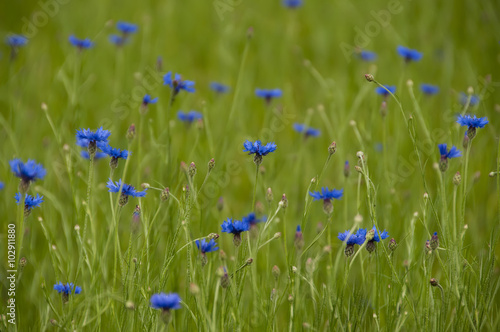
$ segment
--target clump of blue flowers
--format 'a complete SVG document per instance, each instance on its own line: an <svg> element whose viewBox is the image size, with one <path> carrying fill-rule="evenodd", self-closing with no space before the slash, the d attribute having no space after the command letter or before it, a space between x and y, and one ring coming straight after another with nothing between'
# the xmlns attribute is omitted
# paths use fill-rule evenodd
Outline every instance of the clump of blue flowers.
<svg viewBox="0 0 500 332"><path fill-rule="evenodd" d="M475 116L465 115L466 116L459 115L457 121L461 126L466 126L468 127L467 134L468 137L471 141L476 135L476 128L483 128L488 122L487 118L485 117L478 118L474 115Z"/></svg>
<svg viewBox="0 0 500 332"><path fill-rule="evenodd" d="M460 151L454 146L448 151L447 148L447 144L438 144L438 146L440 153L441 157L440 158L439 167L442 172L445 172L448 168L448 159L455 158L462 156Z"/></svg>
<svg viewBox="0 0 500 332"><path fill-rule="evenodd" d="M310 137L318 137L321 133L321 131L317 129L310 127L308 127L304 124L294 123L293 126L294 130L300 133L304 134L305 138Z"/></svg>
<svg viewBox="0 0 500 332"><path fill-rule="evenodd" d="M368 241L366 245L366 248L369 253L372 253L376 248L376 243L380 242L382 240L386 239L389 235L387 231L385 230L382 232L378 231L374 225L373 227L368 233L366 237Z"/></svg>
<svg viewBox="0 0 500 332"><path fill-rule="evenodd" d="M344 242L346 242L345 254L348 258L349 257L354 253L354 245L361 245L365 242L366 236L366 229L359 229L355 234L351 234L349 230L347 230L343 233L339 233L338 235L338 239Z"/></svg>
<svg viewBox="0 0 500 332"><path fill-rule="evenodd" d="M97 150L97 144L107 143L108 139L111 134L109 131L105 130L101 127L94 131L89 130L91 129L83 129L77 130L76 137L77 145L88 149L89 155L92 161L94 157Z"/></svg>
<svg viewBox="0 0 500 332"><path fill-rule="evenodd" d="M273 98L278 98L282 96L282 91L279 89L258 89L258 87L255 91L256 96L262 98L264 98L267 104L269 105Z"/></svg>
<svg viewBox="0 0 500 332"><path fill-rule="evenodd" d="M422 57L422 53L421 53L416 50L401 46L397 46L397 51L400 56L404 58L405 62L410 63L408 62L415 61L419 61Z"/></svg>
<svg viewBox="0 0 500 332"><path fill-rule="evenodd" d="M181 79L181 75L176 73L173 78L172 76L172 72L168 72L168 73L164 75L163 80L164 78L164 85L167 85L171 87L172 91L171 99L170 101L171 105L174 102L175 98L180 91L183 90L190 93L194 93L195 91L195 87L194 89L195 82Z"/></svg>
<svg viewBox="0 0 500 332"><path fill-rule="evenodd" d="M93 44L89 38L81 39L78 38L73 35L72 34L69 38L69 42L74 46L80 51L81 51L84 49L92 48Z"/></svg>
<svg viewBox="0 0 500 332"><path fill-rule="evenodd" d="M273 142L267 143L266 145L262 145L261 141L259 140L252 142L248 140L246 140L243 144L244 148L243 152L249 152L249 155L254 154L255 154L254 158L254 162L258 167L262 162L263 156L265 156L270 153L275 151L277 149L277 145Z"/></svg>
<svg viewBox="0 0 500 332"><path fill-rule="evenodd" d="M429 96L437 94L439 91L440 90L438 86L423 83L423 84L420 85L421 90L424 94Z"/></svg>
<svg viewBox="0 0 500 332"><path fill-rule="evenodd" d="M146 189L142 191L136 191L134 187L128 184L124 183L123 183L121 179L118 181L114 183L110 178L107 184L108 192L117 193L121 190L121 194L119 202L120 206L123 206L127 204L129 196L136 197L145 197L146 193Z"/></svg>
<svg viewBox="0 0 500 332"><path fill-rule="evenodd" d="M195 241L198 249L200 251L201 259L201 263L202 267L206 265L207 261L206 253L217 251L220 247L217 247L217 242L216 244L215 239L211 238L207 243L206 239L198 240Z"/></svg>
<svg viewBox="0 0 500 332"><path fill-rule="evenodd" d="M35 208L36 207L40 207L40 205L43 201L43 196L39 196L39 194L36 194L36 196L32 196L28 194L25 194L24 203L24 214L25 218L29 216L31 212L31 210ZM21 193L16 193L14 197L15 197L16 202L19 206L23 201L22 197L23 197Z"/></svg>
<svg viewBox="0 0 500 332"><path fill-rule="evenodd" d="M115 44L115 45L120 46L124 45L128 40L129 36L134 33L138 31L138 26L134 24L126 22L120 21L116 23L116 28L120 31L121 35L111 35L110 37L110 41Z"/></svg>
<svg viewBox="0 0 500 332"><path fill-rule="evenodd" d="M309 195L314 198L314 201L319 200L323 200L323 208L324 212L328 215L332 213L333 212L333 208L332 199L340 199L343 195L343 189L338 190L336 189L329 190L326 186L321 189L321 192L317 191L313 192L309 192Z"/></svg>
<svg viewBox="0 0 500 332"><path fill-rule="evenodd" d="M221 224L222 232L229 233L234 235L233 240L234 245L237 247L241 244L241 233L250 229L250 224L246 220L240 221L236 220L234 221L230 218L229 218Z"/></svg>
<svg viewBox="0 0 500 332"><path fill-rule="evenodd" d="M198 120L203 118L203 115L199 112L192 110L188 112L179 111L177 115L179 120L188 124L188 125L192 124L195 120Z"/></svg>
<svg viewBox="0 0 500 332"><path fill-rule="evenodd" d="M46 176L46 171L41 164L37 164L34 160L28 160L25 164L19 159L14 159L8 162L14 175L20 179L19 189L21 193L26 193L28 190L31 182L33 182L38 179L42 179Z"/></svg>
<svg viewBox="0 0 500 332"><path fill-rule="evenodd" d="M69 283L63 284L62 282L58 282L60 283L55 284L53 288L60 294L62 294L62 297L63 303L67 303L69 299L69 295L74 294L80 294L82 290L80 286L76 286L75 287L73 283Z"/></svg>
<svg viewBox="0 0 500 332"><path fill-rule="evenodd" d="M217 82L213 82L211 83L210 84L210 88L217 93L222 94L222 93L226 93L229 91L229 87L223 84Z"/></svg>
<svg viewBox="0 0 500 332"><path fill-rule="evenodd" d="M129 155L129 151L125 150L121 150L117 148L113 148L107 143L99 143L98 146L102 151L102 152L111 157L111 160L109 165L112 170L116 169L118 162L119 159L127 159L128 155Z"/></svg>

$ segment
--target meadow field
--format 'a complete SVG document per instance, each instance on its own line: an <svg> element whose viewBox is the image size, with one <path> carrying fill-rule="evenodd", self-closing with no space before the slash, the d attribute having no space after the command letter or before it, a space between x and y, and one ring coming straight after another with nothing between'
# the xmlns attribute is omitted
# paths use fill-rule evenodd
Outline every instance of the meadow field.
<svg viewBox="0 0 500 332"><path fill-rule="evenodd" d="M1 2L0 12L0 331L500 331L500 228L500 2L493 1L376 0L372 1L294 0L251 1L247 0L117 1L44 0Z"/></svg>

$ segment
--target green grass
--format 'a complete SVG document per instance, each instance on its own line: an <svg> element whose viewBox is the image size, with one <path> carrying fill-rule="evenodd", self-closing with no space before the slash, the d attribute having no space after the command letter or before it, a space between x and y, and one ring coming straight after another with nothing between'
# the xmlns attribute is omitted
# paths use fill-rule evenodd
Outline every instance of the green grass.
<svg viewBox="0 0 500 332"><path fill-rule="evenodd" d="M500 171L499 112L500 6L494 1L470 2L400 1L397 12L362 48L377 52L379 58L371 64L344 55L341 45L356 45L357 32L377 23L372 13L390 8L388 2L306 1L305 6L293 12L282 7L280 1L93 1L60 3L44 25L39 27L14 61L9 61L9 47L0 46L0 179L6 186L0 193L1 314L7 313L7 224L21 225L22 211L13 200L19 184L7 163L14 158L38 160L47 170L47 177L32 184L30 194L43 194L45 202L22 222L25 231L20 256L27 259L26 267L18 268L16 289L17 331L62 330L280 331L385 330L495 331L499 329L499 267L500 177L487 174ZM151 185L144 199L133 198L121 209L116 194L109 195L106 186L110 173L108 160L96 160L89 184L89 161L82 159L74 138L77 128L110 129L110 145L133 152L111 175L139 188L143 182ZM337 234L347 229L370 228L375 224L390 233L373 254L358 246L354 255L347 259ZM23 32L24 19L45 10L37 3L28 4L0 3L0 36ZM228 218L238 219L252 211L269 219L244 236L241 246L235 248L231 234L221 233L220 225ZM488 117L489 123L477 132L468 151L461 148L465 128L457 125L456 114L465 113ZM173 311L168 325L163 322L161 312L150 307L151 294L177 292L182 298L182 309ZM257 177L253 157L242 152L245 139L277 142L277 151L265 156ZM181 91L170 108L170 87L164 86L162 76L169 71L181 73L183 78L197 82L194 95ZM325 186L345 190L342 199L335 202L331 217L306 192ZM118 19L136 23L140 29L121 50L107 41ZM435 167L439 161L438 143L458 146L464 156L449 161L449 169L443 174ZM217 232L220 251L207 254L208 262L203 268L194 240L206 237ZM374 92L376 85L363 78L369 72L382 84L397 86L396 95L387 99L386 117L380 114L382 98ZM75 283L83 289L65 304L52 286L59 281ZM399 44L424 52L423 60L406 65L395 51ZM267 105L254 94L255 88L281 88L284 96ZM79 54L66 39L72 34L93 39L96 46ZM291 128L294 122L306 123L323 131L320 137L304 139ZM203 112L203 122L189 127L177 120L177 110ZM458 102L459 93L471 87L481 103L465 108ZM432 97L421 96L420 83L438 84L441 93ZM160 99L143 115L139 114L141 100L146 93ZM212 80L230 85L230 93L218 96L208 89ZM439 248L426 255L425 243L436 230L439 235ZM197 174L191 179L181 167L181 161L197 164ZM295 247L295 226L303 226L303 249ZM130 124L136 124L137 137L129 142L126 136ZM227 268L229 287L221 286L222 266ZM136 205L140 206L140 226L132 219ZM13 325L1 320L0 330L16 330ZM399 244L393 253L387 248L391 237ZM165 203L159 197L166 186L171 192ZM351 175L344 177L344 161L350 161ZM455 172L461 172L461 185L453 185ZM329 157L328 148L335 140L337 152ZM214 157L216 166L209 174L207 164ZM162 69L155 68L158 55L163 59ZM289 202L286 208L280 202L283 192ZM430 285L430 278L438 279L439 288ZM362 151L366 159L358 162L357 152ZM227 3L227 11L220 13L220 3ZM272 188L273 199L267 200L267 189ZM272 274L275 264L281 272Z"/></svg>

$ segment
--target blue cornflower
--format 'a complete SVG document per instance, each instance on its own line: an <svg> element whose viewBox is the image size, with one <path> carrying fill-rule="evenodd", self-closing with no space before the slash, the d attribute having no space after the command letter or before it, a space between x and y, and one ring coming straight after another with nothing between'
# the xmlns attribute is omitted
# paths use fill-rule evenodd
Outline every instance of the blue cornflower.
<svg viewBox="0 0 500 332"><path fill-rule="evenodd" d="M415 61L419 61L422 57L422 53L418 52L418 51L401 46L398 46L397 49L398 54L404 58L406 62Z"/></svg>
<svg viewBox="0 0 500 332"><path fill-rule="evenodd" d="M255 91L256 96L262 98L264 98L268 104L270 103L273 98L278 98L282 96L282 91L279 89L258 89L258 87Z"/></svg>
<svg viewBox="0 0 500 332"><path fill-rule="evenodd" d="M343 233L338 233L338 239L342 240L340 241L346 242L345 254L347 257L351 256L354 252L354 245L361 245L365 242L366 236L366 229L360 229L354 234L350 234L350 230L347 230Z"/></svg>
<svg viewBox="0 0 500 332"><path fill-rule="evenodd" d="M385 89L383 87L377 86L375 90L376 93L385 97L387 97L390 95L388 91L389 89L390 93L394 94L396 90L396 88L397 87L393 86L384 85Z"/></svg>
<svg viewBox="0 0 500 332"><path fill-rule="evenodd" d="M119 201L119 205L123 207L124 206L128 203L129 196L136 197L145 197L147 189L146 189L142 191L136 191L134 187L128 184L124 183L123 183L121 179L118 181L114 183L110 178L107 184L108 192L111 192L116 193L120 192L120 187L122 187L121 195Z"/></svg>
<svg viewBox="0 0 500 332"><path fill-rule="evenodd" d="M343 194L343 189L338 190L334 189L330 190L326 187L322 187L321 192L321 194L319 191L313 192L309 192L309 195L313 197L314 201L322 199L323 201L323 211L328 215L329 215L333 212L333 208L332 199L337 199L337 200L341 198Z"/></svg>
<svg viewBox="0 0 500 332"><path fill-rule="evenodd" d="M234 235L233 242L237 248L241 243L241 233L250 229L250 223L245 220L241 221L236 220L234 221L230 218L229 218L221 224L222 232L230 233Z"/></svg>
<svg viewBox="0 0 500 332"><path fill-rule="evenodd" d="M375 226L373 226L373 227L370 231L371 234L373 234L373 238L372 238L367 242L366 247L366 248L369 253L373 252L376 248L375 242L379 242L382 240L386 239L388 236L388 232L384 230L381 234L379 230L378 232Z"/></svg>
<svg viewBox="0 0 500 332"><path fill-rule="evenodd" d="M129 151L125 150L121 150L117 148L113 148L107 143L99 143L98 146L103 152L112 158L110 162L110 166L113 170L117 167L118 163L118 159L127 159L128 155L129 155Z"/></svg>
<svg viewBox="0 0 500 332"><path fill-rule="evenodd" d="M69 295L72 293L76 294L80 294L82 290L80 286L76 286L76 288L73 283L68 283L64 284L61 282L60 282L56 284L55 283L53 288L59 292L57 293L61 293L64 295Z"/></svg>
<svg viewBox="0 0 500 332"><path fill-rule="evenodd" d="M5 186L3 182L0 181L0 190L3 190Z"/></svg>
<svg viewBox="0 0 500 332"><path fill-rule="evenodd" d="M214 239L212 239L209 241L208 242L204 239L200 240L202 241L198 240L194 241L196 242L197 247L202 254L208 253L209 252L213 252L219 249L220 248L216 246L219 245L216 243Z"/></svg>
<svg viewBox="0 0 500 332"><path fill-rule="evenodd" d="M474 115L472 118L470 115L464 115L466 116L459 115L457 119L457 123L458 123L462 126L468 126L467 135L470 140L471 140L475 137L476 133L476 128L483 128L488 122L487 118L485 117L478 118Z"/></svg>
<svg viewBox="0 0 500 332"><path fill-rule="evenodd" d="M94 160L97 160L108 157L107 156L107 154L102 152L96 152L94 158ZM88 151L84 150L83 149L80 153L81 157L83 157L85 159L90 160L90 157Z"/></svg>
<svg viewBox="0 0 500 332"><path fill-rule="evenodd" d="M447 144L438 144L438 146L441 156L442 159L449 159L458 157L462 156L460 151L454 146L448 151L447 148Z"/></svg>
<svg viewBox="0 0 500 332"><path fill-rule="evenodd" d="M27 217L35 207L40 207L40 205L43 201L43 196L39 196L37 193L36 196L32 196L27 194L25 194L24 205L24 209L25 217ZM15 197L16 203L19 205L22 201L22 194L18 193L16 193L14 197Z"/></svg>
<svg viewBox="0 0 500 332"><path fill-rule="evenodd" d="M310 196L314 197L314 201L322 199L324 200L339 199L342 197L343 193L343 189L338 190L334 189L330 190L326 187L322 187L321 192L321 194L319 191L313 192L309 192Z"/></svg>
<svg viewBox="0 0 500 332"><path fill-rule="evenodd" d="M294 244L296 248L296 249L300 251L303 248L304 244L303 234L300 225L297 225L295 236Z"/></svg>
<svg viewBox="0 0 500 332"><path fill-rule="evenodd" d="M305 127L307 126L304 124L294 123L293 126L294 130L300 133L304 133L305 137L310 137L308 136L316 137L320 135L321 133L321 131L317 129L309 127Z"/></svg>
<svg viewBox="0 0 500 332"><path fill-rule="evenodd" d="M175 74L174 79L172 79L172 72L168 72L168 73L164 75L164 85L169 85L173 90L172 99L181 91L179 90L184 90L191 93L195 92L195 87L194 89L195 82L191 81L185 81L181 79L181 75L179 74Z"/></svg>
<svg viewBox="0 0 500 332"><path fill-rule="evenodd" d="M245 215L242 219L242 221L250 224L250 226L254 226L259 222L267 221L265 216L261 218L257 218L254 212L250 212L246 217Z"/></svg>
<svg viewBox="0 0 500 332"><path fill-rule="evenodd" d="M46 174L46 170L43 168L42 164L38 164L33 160L28 160L25 164L19 159L14 159L9 162L12 171L16 177L19 177L24 184L29 185L29 183L38 179L43 179Z"/></svg>
<svg viewBox="0 0 500 332"><path fill-rule="evenodd" d="M201 119L202 119L203 115L196 111L192 110L188 112L179 111L178 114L178 118L179 120L187 123L190 124L196 120Z"/></svg>
<svg viewBox="0 0 500 332"><path fill-rule="evenodd" d="M142 104L144 108L150 104L154 104L158 101L158 97L154 98L151 98L151 96L147 94L143 97L143 99Z"/></svg>
<svg viewBox="0 0 500 332"><path fill-rule="evenodd" d="M103 130L101 126L94 132L89 129L83 129L77 130L76 137L78 146L84 147L89 149L89 154L93 156L96 153L97 143L108 143L108 138L111 134L108 130Z"/></svg>
<svg viewBox="0 0 500 332"><path fill-rule="evenodd" d="M6 44L11 47L14 48L16 48L24 46L28 43L28 39L25 36L21 35L11 35L6 38Z"/></svg>
<svg viewBox="0 0 500 332"><path fill-rule="evenodd" d="M138 26L135 24L130 23L121 21L118 21L116 25L117 29L125 35L134 33L138 30Z"/></svg>
<svg viewBox="0 0 500 332"><path fill-rule="evenodd" d="M282 2L284 6L290 8L294 9L302 6L303 5L303 1L301 0L283 0Z"/></svg>
<svg viewBox="0 0 500 332"><path fill-rule="evenodd" d="M469 97L466 93L462 92L460 92L459 96L459 100L462 105L464 106L466 105L469 98ZM478 104L480 100L478 96L476 95L471 95L469 103L470 106L474 106Z"/></svg>
<svg viewBox="0 0 500 332"><path fill-rule="evenodd" d="M440 89L439 88L439 87L434 85L428 84L421 84L420 87L422 92L427 95L433 95L438 93Z"/></svg>
<svg viewBox="0 0 500 332"><path fill-rule="evenodd" d="M109 38L110 42L118 46L120 46L124 44L128 41L128 39L127 37L115 35L113 34L114 35L110 35Z"/></svg>
<svg viewBox="0 0 500 332"><path fill-rule="evenodd" d="M93 44L89 38L81 39L76 38L73 34L69 38L70 43L74 46L76 47L80 50L85 49L87 49L93 46Z"/></svg>
<svg viewBox="0 0 500 332"><path fill-rule="evenodd" d="M114 183L110 178L107 183L107 187L109 190L109 192L117 193L121 190L119 188L123 186L121 194L123 195L135 197L145 197L147 189L143 191L136 191L134 187L128 184L124 183L123 184L121 179L118 181Z"/></svg>
<svg viewBox="0 0 500 332"><path fill-rule="evenodd" d="M214 91L218 93L225 93L229 91L229 87L223 84L217 82L214 82L210 83L210 88Z"/></svg>
<svg viewBox="0 0 500 332"><path fill-rule="evenodd" d="M247 140L243 143L244 147L244 152L249 152L249 155L254 154L255 154L254 158L254 162L257 166L261 164L263 159L262 157L267 155L268 153L273 152L276 150L277 146L274 142L267 143L266 145L262 145L260 140L258 140L253 143L251 141Z"/></svg>
<svg viewBox="0 0 500 332"><path fill-rule="evenodd" d="M359 54L360 58L365 61L373 61L377 59L377 55L375 52L364 50L362 50Z"/></svg>
<svg viewBox="0 0 500 332"><path fill-rule="evenodd" d="M152 295L150 300L151 304L151 307L155 309L160 309L164 311L167 311L173 309L180 309L181 307L180 303L181 299L179 295L175 293L172 293L166 294L162 292L161 293L155 294Z"/></svg>

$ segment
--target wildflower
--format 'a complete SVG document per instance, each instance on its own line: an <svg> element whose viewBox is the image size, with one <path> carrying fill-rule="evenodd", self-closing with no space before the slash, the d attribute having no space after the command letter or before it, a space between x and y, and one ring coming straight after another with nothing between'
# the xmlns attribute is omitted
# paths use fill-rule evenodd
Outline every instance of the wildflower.
<svg viewBox="0 0 500 332"><path fill-rule="evenodd" d="M448 159L459 157L461 156L461 152L454 146L448 151L447 148L447 144L438 144L438 146L440 153L441 157L439 165L440 171L445 172L448 168Z"/></svg>
<svg viewBox="0 0 500 332"><path fill-rule="evenodd" d="M231 218L229 218L221 224L222 232L230 233L234 235L233 242L236 247L238 247L241 243L241 233L250 229L250 225L246 220L242 221L235 220L234 222Z"/></svg>
<svg viewBox="0 0 500 332"><path fill-rule="evenodd" d="M470 96L470 101L469 101L469 97L466 93L462 92L459 95L459 99L460 103L464 106L466 105L468 101L470 106L474 106L478 104L480 100L478 96L473 94L471 95Z"/></svg>
<svg viewBox="0 0 500 332"><path fill-rule="evenodd" d="M135 124L132 123L129 127L127 131L126 137L129 141L129 142L133 140L135 137L136 133L135 128Z"/></svg>
<svg viewBox="0 0 500 332"><path fill-rule="evenodd" d="M430 96L431 95L437 94L439 91L440 90L438 86L433 85L429 84L421 84L420 87L422 92L425 94Z"/></svg>
<svg viewBox="0 0 500 332"><path fill-rule="evenodd" d="M278 98L282 96L282 91L279 89L256 89L255 92L256 96L262 98L264 98L267 104L270 104L273 98Z"/></svg>
<svg viewBox="0 0 500 332"><path fill-rule="evenodd" d="M193 178L195 175L197 170L196 166L194 162L191 162L189 166L188 167L188 173L189 177Z"/></svg>
<svg viewBox="0 0 500 332"><path fill-rule="evenodd" d="M69 42L74 46L77 47L81 52L81 50L90 48L94 45L93 44L89 38L81 39L77 38L73 35L72 34L69 38Z"/></svg>
<svg viewBox="0 0 500 332"><path fill-rule="evenodd" d="M377 59L377 54L374 52L365 50L361 50L359 53L359 57L363 60L369 62L369 61L373 61Z"/></svg>
<svg viewBox="0 0 500 332"><path fill-rule="evenodd" d="M28 43L28 39L25 36L21 35L12 35L7 37L5 41L7 45L11 47L11 52L10 59L13 60L16 58L19 48L24 46Z"/></svg>
<svg viewBox="0 0 500 332"><path fill-rule="evenodd" d="M208 163L208 172L211 172L215 166L215 159L213 158L212 157Z"/></svg>
<svg viewBox="0 0 500 332"><path fill-rule="evenodd" d="M103 130L101 126L94 132L89 129L83 129L77 130L76 137L77 141L77 145L87 148L90 156L93 159L95 155L97 147L97 143L108 143L108 138L111 134L108 130Z"/></svg>
<svg viewBox="0 0 500 332"><path fill-rule="evenodd" d="M177 115L179 120L187 123L190 124L196 120L201 119L202 119L203 115L196 111L192 110L188 112L179 111Z"/></svg>
<svg viewBox="0 0 500 332"><path fill-rule="evenodd" d="M436 280L438 279L432 278L431 277L430 282L431 286L435 287L439 286L439 282Z"/></svg>
<svg viewBox="0 0 500 332"><path fill-rule="evenodd" d="M136 197L145 197L147 189L143 191L136 191L134 187L128 184L124 183L123 183L121 179L115 183L110 179L107 183L108 192L116 193L120 192L120 188L121 190L121 195L119 203L121 207L128 203L128 198L129 196Z"/></svg>
<svg viewBox="0 0 500 332"><path fill-rule="evenodd" d="M266 192L266 200L270 205L273 200L273 193L271 188L268 188Z"/></svg>
<svg viewBox="0 0 500 332"><path fill-rule="evenodd" d="M117 148L113 148L107 143L99 143L98 146L105 154L111 157L110 166L110 168L114 170L117 167L118 163L118 159L127 159L128 155L129 155L129 151L125 150L121 150Z"/></svg>
<svg viewBox="0 0 500 332"><path fill-rule="evenodd" d="M3 190L5 186L5 184L4 183L0 181L0 190Z"/></svg>
<svg viewBox="0 0 500 332"><path fill-rule="evenodd" d="M24 46L28 43L28 39L25 36L21 35L11 35L6 38L6 44L11 47L14 48L16 48Z"/></svg>
<svg viewBox="0 0 500 332"><path fill-rule="evenodd" d="M98 160L104 158L108 156L106 153L97 151L94 156L94 160ZM89 151L83 150L80 153L81 157L85 159L90 160L90 156L88 152Z"/></svg>
<svg viewBox="0 0 500 332"><path fill-rule="evenodd" d="M439 240L437 232L435 232L432 236L430 242L430 247L432 250L436 250L439 246Z"/></svg>
<svg viewBox="0 0 500 332"><path fill-rule="evenodd" d="M296 229L295 238L294 244L295 244L296 249L300 251L303 248L304 244L303 233L302 233L300 225L298 225Z"/></svg>
<svg viewBox="0 0 500 332"><path fill-rule="evenodd" d="M138 29L137 25L130 23L119 21L116 25L117 29L121 32L122 36L115 35L111 35L110 37L110 41L118 46L120 46L127 42L128 40L129 35L135 33Z"/></svg>
<svg viewBox="0 0 500 332"><path fill-rule="evenodd" d="M217 82L213 82L211 83L210 84L210 88L217 93L221 94L229 91L229 87L223 84Z"/></svg>
<svg viewBox="0 0 500 332"><path fill-rule="evenodd" d="M344 174L345 178L349 177L350 173L350 166L348 161L346 161L344 167Z"/></svg>
<svg viewBox="0 0 500 332"><path fill-rule="evenodd" d="M55 283L53 288L60 294L62 294L63 303L67 303L69 299L69 295L73 293L74 294L80 294L82 290L80 286L76 286L75 287L73 283L68 283L64 284L60 282L56 284Z"/></svg>
<svg viewBox="0 0 500 332"><path fill-rule="evenodd" d="M219 249L219 247L217 247L217 244L213 238L208 241L208 242L204 239L200 240L202 241L196 240L197 249L198 248L199 250L201 255L201 259L202 267L206 265L207 261L206 253L211 252L213 252Z"/></svg>
<svg viewBox="0 0 500 332"><path fill-rule="evenodd" d="M284 208L282 209L286 209L288 206L288 200L285 193L282 196L282 197L279 203L279 207Z"/></svg>
<svg viewBox="0 0 500 332"><path fill-rule="evenodd" d="M31 212L32 209L36 207L40 207L40 205L43 201L43 196L39 196L37 193L36 196L32 196L27 194L25 194L24 205L24 217L28 217ZM16 193L14 197L15 197L16 203L19 205L22 201L22 194L20 193Z"/></svg>
<svg viewBox="0 0 500 332"><path fill-rule="evenodd" d="M141 209L139 205L136 205L136 206L132 215L131 228L131 230L133 234L137 234L139 232L141 224Z"/></svg>
<svg viewBox="0 0 500 332"><path fill-rule="evenodd" d="M272 273L275 279L275 281L277 281L280 275L280 270L278 266L276 265L274 265L272 269Z"/></svg>
<svg viewBox="0 0 500 332"><path fill-rule="evenodd" d="M15 176L21 179L19 186L20 193L25 193L29 190L30 183L38 179L43 179L46 174L46 171L41 164L37 164L34 160L28 160L25 164L19 159L14 159L9 162L11 169Z"/></svg>
<svg viewBox="0 0 500 332"><path fill-rule="evenodd" d="M157 309L162 309L162 319L166 325L169 323L171 318L171 314L170 310L176 309L180 309L181 307L180 303L181 299L179 295L175 293L166 294L162 292L161 293L153 294L150 300L152 308Z"/></svg>
<svg viewBox="0 0 500 332"><path fill-rule="evenodd" d="M321 131L317 129L309 127L306 127L306 125L297 123L294 123L293 126L294 130L305 135L305 138L310 137L308 136L316 137L320 135L321 133Z"/></svg>
<svg viewBox="0 0 500 332"><path fill-rule="evenodd" d="M283 0L283 5L288 8L295 9L302 6L303 5L303 1L301 0Z"/></svg>
<svg viewBox="0 0 500 332"><path fill-rule="evenodd" d="M383 96L383 97L387 98L390 94L394 94L396 90L396 87L394 86L390 86L384 85L384 87L382 87L378 86L375 90L376 93ZM388 89L389 91L387 91ZM390 93L388 92L390 91Z"/></svg>
<svg viewBox="0 0 500 332"><path fill-rule="evenodd" d="M418 52L418 51L401 46L398 46L397 49L398 54L404 58L405 62L418 61L422 58L422 53Z"/></svg>
<svg viewBox="0 0 500 332"><path fill-rule="evenodd" d="M273 152L276 150L277 146L274 142L267 143L266 145L262 145L260 140L258 140L252 143L251 141L247 140L243 143L244 148L243 152L249 152L249 155L254 154L255 154L254 158L254 162L258 167L261 163L263 158L262 157L267 155L268 153Z"/></svg>
<svg viewBox="0 0 500 332"><path fill-rule="evenodd" d="M476 136L476 128L483 128L488 122L488 121L486 117L478 118L474 115L472 118L470 115L464 115L466 116L459 115L457 121L461 126L468 126L467 135L468 139L471 140Z"/></svg>
<svg viewBox="0 0 500 332"><path fill-rule="evenodd" d="M374 233L373 238L367 242L366 248L369 253L373 252L376 248L375 243L385 239L388 237L388 232L384 230L381 234L376 228L375 225L372 229L372 230Z"/></svg>
<svg viewBox="0 0 500 332"><path fill-rule="evenodd" d="M253 212L250 213L242 218L242 222L245 222L250 224L250 227L253 227L257 225L257 223L266 221L266 217L258 218L257 218L255 213Z"/></svg>
<svg viewBox="0 0 500 332"><path fill-rule="evenodd" d="M143 98L142 102L141 107L143 111L144 112L145 112L149 104L154 104L158 101L158 97L154 98L151 98L151 96L147 94L143 97Z"/></svg>
<svg viewBox="0 0 500 332"><path fill-rule="evenodd" d="M432 250L430 244L430 240L426 240L425 249L426 254L431 254L432 252Z"/></svg>
<svg viewBox="0 0 500 332"><path fill-rule="evenodd" d="M338 235L338 239L344 242L346 242L345 254L347 257L351 256L354 252L354 245L359 244L357 245L361 245L365 242L366 234L366 230L364 229L360 229L355 233L357 234L351 234L349 230L347 230L343 233L339 233Z"/></svg>
<svg viewBox="0 0 500 332"><path fill-rule="evenodd" d="M230 279L226 269L225 267L217 269L221 272L217 272L220 274L220 283L223 288L225 288L229 287L230 283Z"/></svg>
<svg viewBox="0 0 500 332"><path fill-rule="evenodd" d="M164 75L163 80L164 78L164 85L169 85L173 90L172 94L171 103L172 103L175 98L176 95L182 90L184 90L191 93L195 92L195 90L194 86L195 82L191 81L187 81L182 80L180 75L179 74L175 74L173 80L172 77L172 72L168 72L168 73Z"/></svg>
<svg viewBox="0 0 500 332"><path fill-rule="evenodd" d="M328 150L328 152L331 157L334 153L335 154L337 146L336 147L336 142L334 141L329 145Z"/></svg>
<svg viewBox="0 0 500 332"><path fill-rule="evenodd" d="M459 171L457 171L453 178L453 183L455 186L459 186L461 182L461 175Z"/></svg>
<svg viewBox="0 0 500 332"><path fill-rule="evenodd" d="M337 200L341 198L343 194L343 189L338 190L334 189L330 190L326 187L322 187L321 192L317 191L313 192L309 192L309 195L314 198L314 201L322 199L324 203L323 208L323 209L326 214L331 214L333 211L332 199L337 199Z"/></svg>

